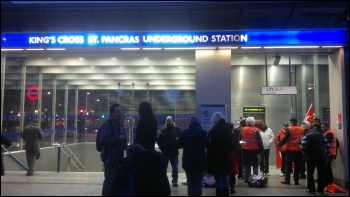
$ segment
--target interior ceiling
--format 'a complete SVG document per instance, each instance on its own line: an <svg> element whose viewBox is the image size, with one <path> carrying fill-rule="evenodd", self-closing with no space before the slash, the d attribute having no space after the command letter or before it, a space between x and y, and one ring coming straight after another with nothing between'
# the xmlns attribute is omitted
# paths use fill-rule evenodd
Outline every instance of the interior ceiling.
<svg viewBox="0 0 350 197"><path fill-rule="evenodd" d="M349 22L349 1L202 1L1 1L1 33L30 32L80 32L121 31L187 31L272 29L301 29L348 28ZM114 89L118 83L125 84L125 88L131 89L134 81L139 80L143 85L137 87L145 90L145 84L149 83L149 89L195 89L195 63L170 63L182 55L174 53L159 52L158 61L141 64L135 64L132 60L121 63L94 63L86 61L82 64L78 62L69 66L64 66L64 60L60 61L54 59L58 64L46 69L42 69L44 84L51 86L54 76L58 81L58 86L65 84L73 85L83 89ZM130 52L126 54L110 51L67 51L54 54L39 52L28 52L20 54L7 54L2 52L2 55L18 57L48 57L59 58L82 57L95 59L92 55L104 54L106 58L116 57L124 59L130 56L136 59L148 58L149 54ZM14 67L6 70L6 86L9 88L21 83L21 71ZM36 67L34 63L28 70L27 80L31 82L36 83L40 66ZM109 66L128 66L132 67L124 71L116 69L116 74L110 74ZM194 58L194 51L185 53ZM165 57L169 60L159 60L159 57ZM130 77L122 78L126 74L130 74ZM171 78L172 75L178 75L178 78ZM73 78L65 78L65 76L73 76ZM183 65L185 69L178 67ZM262 53L260 50L255 53ZM76 66L81 66L78 70ZM92 76L94 73L99 75Z"/></svg>

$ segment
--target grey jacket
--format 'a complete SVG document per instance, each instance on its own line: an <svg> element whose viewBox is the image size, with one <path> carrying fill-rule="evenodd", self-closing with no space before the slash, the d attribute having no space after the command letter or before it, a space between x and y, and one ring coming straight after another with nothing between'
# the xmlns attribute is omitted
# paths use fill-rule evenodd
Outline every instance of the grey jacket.
<svg viewBox="0 0 350 197"><path fill-rule="evenodd" d="M25 142L25 150L28 151L38 151L40 147L39 140L42 140L43 138L43 132L41 128L32 124L24 128L23 132L21 133L21 137Z"/></svg>

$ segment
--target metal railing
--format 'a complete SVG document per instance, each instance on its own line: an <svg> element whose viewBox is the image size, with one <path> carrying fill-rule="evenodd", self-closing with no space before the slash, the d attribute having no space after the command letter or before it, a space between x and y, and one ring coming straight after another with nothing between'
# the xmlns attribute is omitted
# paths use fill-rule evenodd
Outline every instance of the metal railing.
<svg viewBox="0 0 350 197"><path fill-rule="evenodd" d="M2 145L1 147L4 151L4 152L8 152L8 153L7 155L16 163L22 168L26 171L28 170L28 167L19 160L18 158L11 154L11 152L4 147ZM3 152L1 153L3 154Z"/></svg>
<svg viewBox="0 0 350 197"><path fill-rule="evenodd" d="M67 171L70 171L70 163L72 163L78 170L79 171L83 171L87 172L87 171L84 166L72 151L68 146L64 145L62 145L62 149L61 149L62 151L68 159L68 166L67 164L68 168ZM69 154L63 149L64 148L66 148L68 150ZM79 165L76 164L78 163Z"/></svg>

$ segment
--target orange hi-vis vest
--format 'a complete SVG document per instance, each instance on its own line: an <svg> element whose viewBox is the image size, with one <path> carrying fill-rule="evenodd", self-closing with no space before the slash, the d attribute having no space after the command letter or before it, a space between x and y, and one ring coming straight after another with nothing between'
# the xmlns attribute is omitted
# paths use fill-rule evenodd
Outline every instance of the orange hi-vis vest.
<svg viewBox="0 0 350 197"><path fill-rule="evenodd" d="M303 134L303 129L299 126L290 126L289 129L290 133L290 137L286 143L286 150L295 151L299 151L301 150L300 145L301 145L301 141L300 140Z"/></svg>
<svg viewBox="0 0 350 197"><path fill-rule="evenodd" d="M276 140L278 140L278 136L279 137L281 141L283 139L285 135L285 131L283 127L282 129L279 130L277 135ZM281 146L281 151L286 151L286 144L283 144L285 145Z"/></svg>
<svg viewBox="0 0 350 197"><path fill-rule="evenodd" d="M259 129L255 127L251 127L248 126L244 127L242 129L241 135L242 133L242 141L246 143L243 143L241 147L241 148L245 150L258 150L259 148L257 138L256 136Z"/></svg>
<svg viewBox="0 0 350 197"><path fill-rule="evenodd" d="M324 134L325 137L328 133L331 133L333 135L333 139L331 143L330 141L330 154L333 156L337 155L336 154L336 137L334 133L335 132L330 129L328 129Z"/></svg>

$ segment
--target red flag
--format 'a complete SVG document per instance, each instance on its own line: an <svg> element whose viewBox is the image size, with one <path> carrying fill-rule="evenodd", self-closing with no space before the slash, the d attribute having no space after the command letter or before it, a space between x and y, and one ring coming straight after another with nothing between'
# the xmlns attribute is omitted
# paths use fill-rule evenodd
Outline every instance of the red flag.
<svg viewBox="0 0 350 197"><path fill-rule="evenodd" d="M314 117L313 105L312 102L308 110L304 119L304 121L306 121L310 122L310 125L313 121Z"/></svg>

